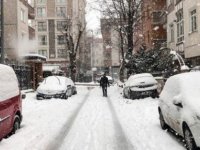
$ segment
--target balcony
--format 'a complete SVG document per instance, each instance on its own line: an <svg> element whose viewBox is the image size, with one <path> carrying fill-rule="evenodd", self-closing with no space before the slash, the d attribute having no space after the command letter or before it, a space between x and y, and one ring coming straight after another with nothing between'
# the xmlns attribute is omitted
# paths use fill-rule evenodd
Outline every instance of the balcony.
<svg viewBox="0 0 200 150"><path fill-rule="evenodd" d="M153 19L153 25L165 25L167 22L167 15L165 10L160 10L162 11L157 11L153 12L152 17L153 15L152 21Z"/></svg>
<svg viewBox="0 0 200 150"><path fill-rule="evenodd" d="M29 0L20 0L28 9L28 18L30 19L34 19L35 18L35 14L34 7L29 4L28 1Z"/></svg>
<svg viewBox="0 0 200 150"><path fill-rule="evenodd" d="M31 40L35 39L35 29L32 27L30 26L28 27L29 31L29 39Z"/></svg>

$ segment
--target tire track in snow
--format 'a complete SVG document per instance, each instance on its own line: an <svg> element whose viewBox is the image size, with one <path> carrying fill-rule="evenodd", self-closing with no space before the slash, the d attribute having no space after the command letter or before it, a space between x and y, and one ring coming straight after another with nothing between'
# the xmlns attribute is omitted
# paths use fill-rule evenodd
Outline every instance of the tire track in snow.
<svg viewBox="0 0 200 150"><path fill-rule="evenodd" d="M114 127L115 125L115 132L116 130L115 135L116 139L117 149L114 150L133 150L135 149L131 142L127 139L125 132L124 132L119 120L117 116L116 112L112 103L109 97L108 96L107 101L108 105L110 109L110 111L113 117Z"/></svg>
<svg viewBox="0 0 200 150"><path fill-rule="evenodd" d="M83 99L83 101L79 106L74 112L64 125L63 127L58 134L52 141L53 142L50 142L49 146L48 144L46 150L57 150L61 147L63 142L65 138L68 134L70 130L73 125L73 124L79 113L82 108L87 100L89 96L90 92L89 90L88 93L86 95Z"/></svg>

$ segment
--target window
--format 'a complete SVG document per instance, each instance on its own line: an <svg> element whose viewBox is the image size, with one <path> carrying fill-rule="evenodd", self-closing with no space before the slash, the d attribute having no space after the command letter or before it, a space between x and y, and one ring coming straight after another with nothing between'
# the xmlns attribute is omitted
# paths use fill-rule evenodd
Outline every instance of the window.
<svg viewBox="0 0 200 150"><path fill-rule="evenodd" d="M47 36L45 35L39 35L38 37L39 45L47 45Z"/></svg>
<svg viewBox="0 0 200 150"><path fill-rule="evenodd" d="M47 31L47 23L45 22L38 22L38 31Z"/></svg>
<svg viewBox="0 0 200 150"><path fill-rule="evenodd" d="M57 30L60 31L66 30L65 29L67 25L67 21L57 21Z"/></svg>
<svg viewBox="0 0 200 150"><path fill-rule="evenodd" d="M68 54L67 56L67 50L65 49L58 49L57 54L58 59L59 58L63 58L67 59Z"/></svg>
<svg viewBox="0 0 200 150"><path fill-rule="evenodd" d="M37 10L37 16L40 17L45 17L46 15L46 9L43 7L38 7Z"/></svg>
<svg viewBox="0 0 200 150"><path fill-rule="evenodd" d="M174 25L172 23L170 26L170 42L174 42Z"/></svg>
<svg viewBox="0 0 200 150"><path fill-rule="evenodd" d="M60 45L65 44L65 36L63 35L58 35L57 38L57 44Z"/></svg>
<svg viewBox="0 0 200 150"><path fill-rule="evenodd" d="M56 7L56 13L58 17L66 17L66 7Z"/></svg>
<svg viewBox="0 0 200 150"><path fill-rule="evenodd" d="M153 14L153 23L160 23L161 19L161 11L156 11L158 12L153 12L152 16Z"/></svg>
<svg viewBox="0 0 200 150"><path fill-rule="evenodd" d="M177 42L179 43L183 41L184 39L184 25L183 14L183 10L182 9L178 11L176 15L177 15Z"/></svg>
<svg viewBox="0 0 200 150"><path fill-rule="evenodd" d="M45 4L46 2L46 0L37 0L37 3L40 4Z"/></svg>
<svg viewBox="0 0 200 150"><path fill-rule="evenodd" d="M55 0L57 1L55 2L60 4L61 3L65 3L67 1L65 0Z"/></svg>
<svg viewBox="0 0 200 150"><path fill-rule="evenodd" d="M39 50L38 53L43 56L47 57L47 50Z"/></svg>
<svg viewBox="0 0 200 150"><path fill-rule="evenodd" d="M196 9L190 12L190 26L191 32L193 32L197 30L197 16Z"/></svg>
<svg viewBox="0 0 200 150"><path fill-rule="evenodd" d="M20 11L21 17L21 21L25 22L25 10L21 9L21 13Z"/></svg>

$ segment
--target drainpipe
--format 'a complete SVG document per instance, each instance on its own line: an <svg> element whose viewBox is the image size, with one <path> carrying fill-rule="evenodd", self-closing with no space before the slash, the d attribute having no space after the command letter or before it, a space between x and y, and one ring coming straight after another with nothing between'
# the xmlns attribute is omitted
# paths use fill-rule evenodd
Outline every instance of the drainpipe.
<svg viewBox="0 0 200 150"><path fill-rule="evenodd" d="M0 61L3 65L4 63L4 0L1 0L1 42L0 55L1 59Z"/></svg>

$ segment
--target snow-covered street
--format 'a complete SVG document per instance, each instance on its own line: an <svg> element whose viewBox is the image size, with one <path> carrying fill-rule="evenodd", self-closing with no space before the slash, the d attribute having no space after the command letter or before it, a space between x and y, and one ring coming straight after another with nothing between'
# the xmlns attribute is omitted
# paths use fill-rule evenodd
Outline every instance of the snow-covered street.
<svg viewBox="0 0 200 150"><path fill-rule="evenodd" d="M26 99L23 100L23 118L21 130L18 130L16 134L6 139L3 139L0 143L0 149L5 150L170 150L184 150L184 144L172 134L166 131L163 131L160 127L157 109L158 100L148 98L141 100L130 100L124 99L120 94L118 86L113 86L108 89L108 98L102 96L102 91L100 87L95 87L93 90L86 87L77 87L78 94L69 98L66 100L56 99L36 101L35 94L37 93L28 93Z"/></svg>

